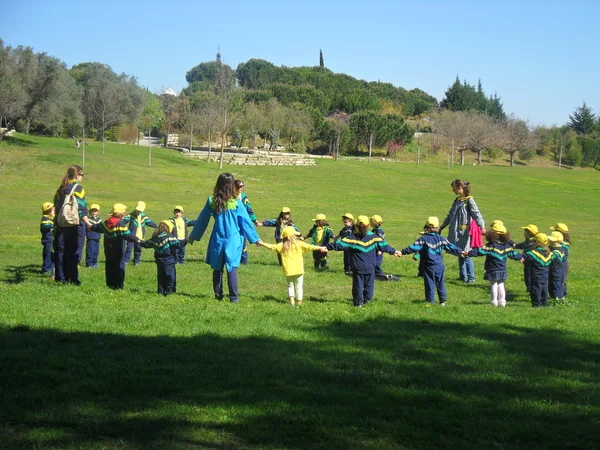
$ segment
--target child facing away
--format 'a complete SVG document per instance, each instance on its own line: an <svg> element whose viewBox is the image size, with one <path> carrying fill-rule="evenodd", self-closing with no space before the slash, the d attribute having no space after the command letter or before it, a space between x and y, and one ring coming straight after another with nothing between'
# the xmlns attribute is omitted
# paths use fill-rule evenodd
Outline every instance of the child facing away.
<svg viewBox="0 0 600 450"><path fill-rule="evenodd" d="M155 261L157 265L157 272L158 294L166 296L176 292L176 269L178 250L187 244L187 238L179 239L172 234L175 229L171 220L165 220L160 223L149 240L141 241L140 245L145 248L153 248Z"/></svg>
<svg viewBox="0 0 600 450"><path fill-rule="evenodd" d="M548 288L549 298L555 301L560 301L564 299L564 272L563 263L566 253L565 247L562 245L565 237L558 231L554 231L548 236L549 248L555 255L555 256L549 267Z"/></svg>
<svg viewBox="0 0 600 450"><path fill-rule="evenodd" d="M251 220L256 226L258 222L255 214L249 200L247 195L244 191L245 189L245 185L244 181L235 179L235 187L238 193L238 199L240 199L249 216ZM248 254L247 241L245 238L242 253L241 264L248 265Z"/></svg>
<svg viewBox="0 0 600 450"><path fill-rule="evenodd" d="M524 263L530 263L530 283L529 290L531 301L533 307L543 307L548 306L548 286L549 268L556 256L547 246L548 242L546 233L537 233L534 238L535 248L527 251L523 254Z"/></svg>
<svg viewBox="0 0 600 450"><path fill-rule="evenodd" d="M125 205L117 203L113 205L109 219L94 225L90 224L89 229L104 234L105 269L106 285L112 289L123 289L124 285L126 262L124 258L124 252L125 244L131 242L137 242L137 240L130 230L128 225L123 219L127 209Z"/></svg>
<svg viewBox="0 0 600 450"><path fill-rule="evenodd" d="M334 241L350 236L353 232L354 222L354 216L350 213L345 213L342 217L343 227L340 231L337 236L334 237ZM343 253L344 257L344 273L349 276L352 276L352 271L350 261L350 250L346 249Z"/></svg>
<svg viewBox="0 0 600 450"><path fill-rule="evenodd" d="M485 270L484 279L489 281L490 285L490 304L497 307L506 307L506 299L505 280L507 279L506 264L507 257L520 262L523 256L514 249L514 242L510 240L510 235L502 222L497 220L492 223L492 228L486 232L486 238L487 242L482 247L474 248L467 252L463 252L463 257L473 257L484 256L486 257L484 269Z"/></svg>
<svg viewBox="0 0 600 450"><path fill-rule="evenodd" d="M520 243L515 245L515 249L523 250L523 253L532 250L536 248L536 244L535 237L539 230L537 226L533 224L530 224L522 228L524 231L524 241ZM524 281L527 291L530 292L532 264L530 260L526 259L524 263Z"/></svg>
<svg viewBox="0 0 600 450"><path fill-rule="evenodd" d="M283 228L280 235L282 241L276 244L271 244L260 241L256 244L268 248L276 252L281 256L283 272L288 283L288 293L290 306L296 305L301 306L303 299L303 287L304 267L303 254L309 251L327 253L327 247L312 245L296 238L301 234L293 227L289 226Z"/></svg>
<svg viewBox="0 0 600 450"><path fill-rule="evenodd" d="M563 298L567 297L568 292L567 287L567 282L569 270L569 259L571 240L568 228L566 224L562 223L557 223L551 227L551 231L557 231L561 233L563 237L562 245L564 250L564 254L562 262L563 268Z"/></svg>
<svg viewBox="0 0 600 450"><path fill-rule="evenodd" d="M281 230L286 227L289 226L293 227L295 230L299 232L298 228L293 222L291 215L291 209L288 207L282 207L280 213L276 219L272 219L261 222L256 222L255 225L259 227L275 227L274 238L277 244L282 241L281 234ZM281 255L278 254L278 260L280 265L282 264Z"/></svg>
<svg viewBox="0 0 600 450"><path fill-rule="evenodd" d="M144 201L138 201L134 211L124 218L125 223L127 224L131 233L136 239L129 242L128 241L124 259L126 265L131 258L132 248L134 255L134 266L140 265L142 248L137 242L142 240L145 234L145 230L146 226L154 228L157 228L157 224L150 219L145 213L146 205Z"/></svg>
<svg viewBox="0 0 600 450"><path fill-rule="evenodd" d="M320 247L325 246L334 238L333 232L331 230L325 214L317 214L313 220L315 223L311 229L305 237L305 239L311 238L312 245L319 247L319 250L313 251L314 269L326 269L328 264L327 258L327 254L320 251Z"/></svg>
<svg viewBox="0 0 600 450"><path fill-rule="evenodd" d="M355 225L353 234L349 236L327 245L328 250L344 251L347 250L350 252L350 262L353 280L352 287L352 294L354 306L359 308L373 300L374 292L375 272L375 268L377 264L377 252L385 252L398 257L401 253L388 245L386 241L369 230L370 222L368 216L362 215L357 218Z"/></svg>
<svg viewBox="0 0 600 450"><path fill-rule="evenodd" d="M91 268L98 268L98 261L101 233L92 230L88 228L86 231L86 267ZM91 204L88 210L89 216L88 215L89 222L93 225L103 222L99 216L100 210L99 204Z"/></svg>
<svg viewBox="0 0 600 450"><path fill-rule="evenodd" d="M187 239L188 235L187 227L192 227L196 224L196 220L189 220L184 215L184 208L180 205L176 205L174 208L173 217L169 220L172 224L172 233L177 239L182 240ZM180 246L175 251L176 264L184 264L185 254L185 246Z"/></svg>
<svg viewBox="0 0 600 450"><path fill-rule="evenodd" d="M426 301L431 304L435 304L435 295L436 289L441 306L446 306L447 294L445 283L445 267L443 261L443 250L458 257L462 255L463 250L451 243L444 237L439 234L439 228L440 224L438 218L432 216L427 218L424 228L424 233L412 244L401 251L402 256L415 253L420 253L419 262L424 282Z"/></svg>
<svg viewBox="0 0 600 450"><path fill-rule="evenodd" d="M375 274L376 280L383 281L400 281L400 278L394 275L389 274L385 274L381 267L383 262L383 252L378 252L377 257L377 264L375 268ZM385 240L385 232L381 227L383 220L381 216L377 215L373 215L370 219L370 225L372 228L372 232L378 236L383 240Z"/></svg>
<svg viewBox="0 0 600 450"><path fill-rule="evenodd" d="M42 212L43 214L40 223L41 243L43 247L42 256L42 260L41 275L48 275L52 278L54 275L54 268L52 247L53 247L54 218L55 214L55 205L51 202L44 202L42 206Z"/></svg>

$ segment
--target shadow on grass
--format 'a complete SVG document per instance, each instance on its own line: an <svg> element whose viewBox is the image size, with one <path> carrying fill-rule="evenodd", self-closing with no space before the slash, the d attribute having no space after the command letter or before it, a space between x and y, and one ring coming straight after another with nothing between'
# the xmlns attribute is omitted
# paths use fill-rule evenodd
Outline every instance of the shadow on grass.
<svg viewBox="0 0 600 450"><path fill-rule="evenodd" d="M29 265L17 266L6 266L5 271L7 278L2 282L9 284L19 284L23 282L28 278L33 276L40 277L41 266L38 264L27 264ZM42 275L46 277L48 275Z"/></svg>
<svg viewBox="0 0 600 450"><path fill-rule="evenodd" d="M34 141L27 139L19 137L11 136L7 136L1 141L4 143L8 145L23 147L35 147L40 145L40 144Z"/></svg>
<svg viewBox="0 0 600 450"><path fill-rule="evenodd" d="M400 320L378 317L350 323L341 320L308 328L311 338L300 342L261 336L235 338L209 334L186 337L140 336L33 329L23 326L0 329L2 343L0 385L5 388L0 400L0 440L6 448L324 448L478 448L544 449L551 448L595 448L600 440L598 421L600 357L598 344L575 339L560 331L510 326L487 327L479 325L436 322L432 320Z"/></svg>

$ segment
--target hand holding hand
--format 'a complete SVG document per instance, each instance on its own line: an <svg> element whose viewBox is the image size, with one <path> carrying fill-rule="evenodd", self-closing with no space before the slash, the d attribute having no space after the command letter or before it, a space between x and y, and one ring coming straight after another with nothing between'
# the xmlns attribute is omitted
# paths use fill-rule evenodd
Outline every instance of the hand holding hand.
<svg viewBox="0 0 600 450"><path fill-rule="evenodd" d="M189 237L187 241L188 241L188 245L193 246L193 244L195 241L193 238Z"/></svg>
<svg viewBox="0 0 600 450"><path fill-rule="evenodd" d="M320 252L323 253L327 253L328 251L327 247L323 246L320 247Z"/></svg>
<svg viewBox="0 0 600 450"><path fill-rule="evenodd" d="M401 252L402 251L397 250L394 254L394 257L401 257L403 256Z"/></svg>
<svg viewBox="0 0 600 450"><path fill-rule="evenodd" d="M259 239L256 243L255 243L257 247L259 247L263 246L263 241Z"/></svg>
<svg viewBox="0 0 600 450"><path fill-rule="evenodd" d="M255 224L257 227L261 227L263 226L262 222L255 222Z"/></svg>

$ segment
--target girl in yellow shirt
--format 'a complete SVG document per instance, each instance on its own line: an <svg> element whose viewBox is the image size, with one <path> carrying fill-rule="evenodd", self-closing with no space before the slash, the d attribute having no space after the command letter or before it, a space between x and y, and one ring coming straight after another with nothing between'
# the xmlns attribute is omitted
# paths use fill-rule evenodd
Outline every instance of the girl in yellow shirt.
<svg viewBox="0 0 600 450"><path fill-rule="evenodd" d="M281 235L282 241L276 244L270 244L260 241L257 243L278 253L281 257L283 272L288 283L288 290L290 306L296 305L301 306L303 297L303 283L304 267L303 254L312 251L320 251L326 254L327 248L309 244L296 238L300 233L294 227L288 226L281 231Z"/></svg>

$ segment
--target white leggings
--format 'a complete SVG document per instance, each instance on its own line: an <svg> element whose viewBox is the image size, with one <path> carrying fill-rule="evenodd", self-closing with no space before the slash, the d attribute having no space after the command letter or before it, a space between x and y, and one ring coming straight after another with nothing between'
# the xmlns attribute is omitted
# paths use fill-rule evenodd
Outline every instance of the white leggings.
<svg viewBox="0 0 600 450"><path fill-rule="evenodd" d="M504 281L490 281L490 286L491 304L495 306L506 306L506 295Z"/></svg>
<svg viewBox="0 0 600 450"><path fill-rule="evenodd" d="M293 276L285 276L288 283L288 291L289 297L293 297L297 300L303 300L303 275L295 275Z"/></svg>

